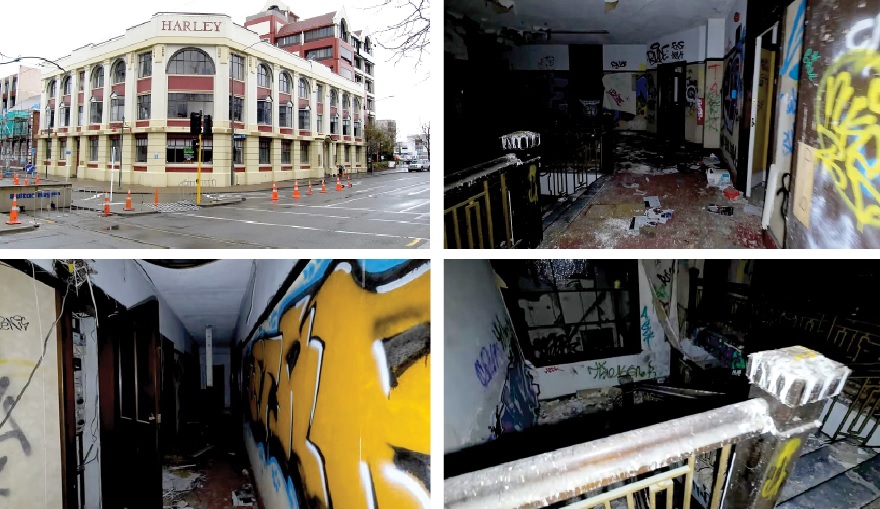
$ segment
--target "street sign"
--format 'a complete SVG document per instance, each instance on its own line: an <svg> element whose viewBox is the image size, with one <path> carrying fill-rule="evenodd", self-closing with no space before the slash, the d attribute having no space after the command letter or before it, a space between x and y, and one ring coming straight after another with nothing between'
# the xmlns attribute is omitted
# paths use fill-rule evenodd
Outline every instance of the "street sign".
<svg viewBox="0 0 880 509"><path fill-rule="evenodd" d="M236 134L232 137L235 139L245 139L246 137L246 135L244 134Z"/></svg>
<svg viewBox="0 0 880 509"><path fill-rule="evenodd" d="M30 150L31 154L35 154L36 150L36 148L31 148Z"/></svg>
<svg viewBox="0 0 880 509"><path fill-rule="evenodd" d="M33 164L28 163L25 167L25 172L28 173L33 173L35 169L33 165Z"/></svg>
<svg viewBox="0 0 880 509"><path fill-rule="evenodd" d="M67 155L71 155L72 152L70 151L66 151L65 154Z"/></svg>

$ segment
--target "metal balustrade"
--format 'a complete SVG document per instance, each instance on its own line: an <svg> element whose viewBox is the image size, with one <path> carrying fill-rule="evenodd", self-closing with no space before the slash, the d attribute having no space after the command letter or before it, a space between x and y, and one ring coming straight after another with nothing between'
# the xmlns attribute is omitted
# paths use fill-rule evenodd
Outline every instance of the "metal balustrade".
<svg viewBox="0 0 880 509"><path fill-rule="evenodd" d="M808 435L820 427L819 417L825 403L841 392L850 373L849 368L801 346L751 354L746 371L752 386L749 400L690 416L588 442L447 479L444 485L445 507L459 509L494 508L532 508L563 505L583 509L620 507L615 502L626 503L627 509L635 509L640 500L646 500L648 509L690 509L693 491L696 457L718 450L709 509L772 509Z"/></svg>

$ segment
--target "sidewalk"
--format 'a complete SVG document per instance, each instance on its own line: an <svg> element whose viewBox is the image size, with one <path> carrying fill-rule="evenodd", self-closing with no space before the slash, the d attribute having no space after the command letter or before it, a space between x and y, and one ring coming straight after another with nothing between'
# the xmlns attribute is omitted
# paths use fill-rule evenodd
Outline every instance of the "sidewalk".
<svg viewBox="0 0 880 509"><path fill-rule="evenodd" d="M154 195L158 189L161 202L163 195L179 195L179 190L177 186L163 187L158 188L135 184L127 184L124 180L120 188L118 183L114 182L114 194L118 193L125 194L130 188L132 195ZM220 194L243 193L263 191L271 191L273 183L268 181L268 183L230 186L203 187L203 193ZM76 178L69 181L73 186L74 191L85 189L109 189L110 183L105 181ZM406 169L397 168L373 173L358 173L350 175L353 182L365 179L378 178L386 175L398 173L407 173ZM276 183L279 190L292 189L295 181L289 180ZM335 174L325 177L328 186L335 183ZM300 187L307 185L308 179L299 180ZM203 179L210 179L213 175L205 173ZM314 178L311 182L320 184L320 179ZM348 175L346 173L346 183Z"/></svg>

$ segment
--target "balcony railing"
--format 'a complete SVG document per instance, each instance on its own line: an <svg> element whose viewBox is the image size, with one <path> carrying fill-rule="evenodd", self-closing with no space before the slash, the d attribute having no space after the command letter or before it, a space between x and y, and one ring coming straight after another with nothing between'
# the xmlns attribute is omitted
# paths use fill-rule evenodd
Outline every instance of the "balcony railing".
<svg viewBox="0 0 880 509"><path fill-rule="evenodd" d="M447 479L444 485L446 507L458 509L495 508L534 508L564 503L568 507L587 509L599 507L610 509L613 502L625 500L628 509L639 507L674 509L691 507L697 456L717 452L709 509L773 509L807 436L821 426L819 416L825 403L841 391L850 373L847 367L801 346L782 349L755 353L750 356L747 371L752 387L750 400L602 439L569 447ZM658 497L666 503L658 504Z"/></svg>

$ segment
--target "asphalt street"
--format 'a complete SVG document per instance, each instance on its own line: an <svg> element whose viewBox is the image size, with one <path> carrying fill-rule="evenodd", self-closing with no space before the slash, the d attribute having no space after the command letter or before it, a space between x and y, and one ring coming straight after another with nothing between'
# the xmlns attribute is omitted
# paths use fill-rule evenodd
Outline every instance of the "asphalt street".
<svg viewBox="0 0 880 509"><path fill-rule="evenodd" d="M352 187L336 192L335 181L328 181L326 194L320 194L320 186L313 187L313 195L307 195L307 186L300 185L301 198L295 200L291 197L293 183L283 182L277 202L271 200L271 192L259 191L231 194L245 199L239 204L135 216L119 216L102 217L96 211L84 210L21 217L24 224L36 220L41 226L36 230L0 236L1 248L47 248L90 249L121 248L140 249L147 248L210 249L241 248L344 248L350 249L429 248L429 173L400 172L355 180ZM125 198L124 194L114 195L111 210L120 210Z"/></svg>

